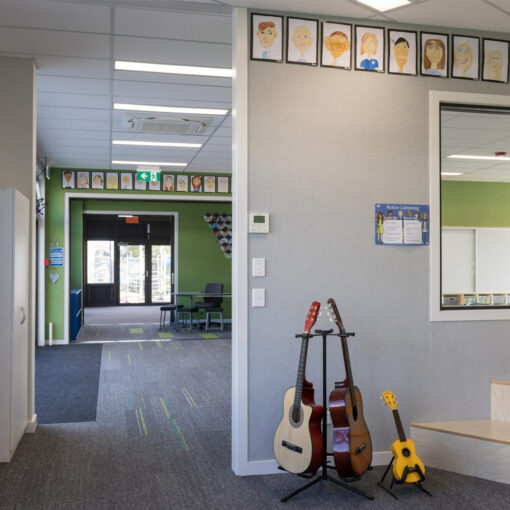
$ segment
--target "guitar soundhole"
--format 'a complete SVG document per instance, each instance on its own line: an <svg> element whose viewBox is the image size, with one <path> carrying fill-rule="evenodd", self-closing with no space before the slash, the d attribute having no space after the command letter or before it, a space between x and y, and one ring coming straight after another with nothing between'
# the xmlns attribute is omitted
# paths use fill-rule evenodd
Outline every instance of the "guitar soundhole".
<svg viewBox="0 0 510 510"><path fill-rule="evenodd" d="M409 457L411 454L409 449L405 448L402 451L403 456L405 457Z"/></svg>
<svg viewBox="0 0 510 510"><path fill-rule="evenodd" d="M289 411L289 416L291 425L296 428L297 428L302 424L303 420L303 414L301 408L295 408L292 406Z"/></svg>
<svg viewBox="0 0 510 510"><path fill-rule="evenodd" d="M352 413L353 417L353 418L356 422L358 416L357 407L353 407Z"/></svg>

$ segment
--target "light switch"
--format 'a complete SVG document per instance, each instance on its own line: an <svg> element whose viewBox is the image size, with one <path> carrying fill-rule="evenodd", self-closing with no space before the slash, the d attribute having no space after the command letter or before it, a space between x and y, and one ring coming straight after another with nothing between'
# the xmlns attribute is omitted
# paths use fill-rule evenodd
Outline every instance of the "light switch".
<svg viewBox="0 0 510 510"><path fill-rule="evenodd" d="M252 291L252 307L265 307L265 288L253 288Z"/></svg>
<svg viewBox="0 0 510 510"><path fill-rule="evenodd" d="M264 277L265 275L265 259L263 258L253 258L252 261L253 265L252 270L252 276L255 277Z"/></svg>

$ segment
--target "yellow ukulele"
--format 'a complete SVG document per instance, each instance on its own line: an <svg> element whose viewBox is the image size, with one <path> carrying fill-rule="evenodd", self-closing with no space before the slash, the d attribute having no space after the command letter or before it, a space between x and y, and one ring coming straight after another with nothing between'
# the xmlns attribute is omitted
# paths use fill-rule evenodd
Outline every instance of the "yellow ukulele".
<svg viewBox="0 0 510 510"><path fill-rule="evenodd" d="M397 483L415 483L423 481L425 477L425 466L416 454L414 442L410 439L406 438L397 407L397 402L393 393L388 391L382 393L381 398L392 411L398 433L399 439L392 444L391 449L394 458L393 471L394 481Z"/></svg>

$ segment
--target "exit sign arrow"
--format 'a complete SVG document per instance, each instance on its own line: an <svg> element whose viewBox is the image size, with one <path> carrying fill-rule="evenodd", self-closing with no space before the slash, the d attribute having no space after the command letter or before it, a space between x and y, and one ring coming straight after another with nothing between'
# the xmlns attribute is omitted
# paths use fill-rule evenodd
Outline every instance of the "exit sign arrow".
<svg viewBox="0 0 510 510"><path fill-rule="evenodd" d="M151 182L160 182L160 172L158 171L151 171L146 170L142 171L137 171L137 181L141 182L145 181L146 182L150 181Z"/></svg>

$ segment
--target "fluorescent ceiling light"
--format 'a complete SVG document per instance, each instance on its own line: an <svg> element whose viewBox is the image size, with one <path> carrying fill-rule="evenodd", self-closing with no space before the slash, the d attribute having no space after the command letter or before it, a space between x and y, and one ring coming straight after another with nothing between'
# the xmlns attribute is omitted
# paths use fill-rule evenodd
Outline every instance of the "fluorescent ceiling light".
<svg viewBox="0 0 510 510"><path fill-rule="evenodd" d="M117 140L113 140L112 143L114 145L127 145L138 146L161 147L175 147L194 148L198 148L202 147L202 144L192 143L184 143L162 142L139 141Z"/></svg>
<svg viewBox="0 0 510 510"><path fill-rule="evenodd" d="M133 218L137 216L126 214L118 214L117 216L120 218Z"/></svg>
<svg viewBox="0 0 510 510"><path fill-rule="evenodd" d="M491 156L471 155L451 155L446 157L456 159L462 159L483 160L507 161L510 161L510 157L498 156Z"/></svg>
<svg viewBox="0 0 510 510"><path fill-rule="evenodd" d="M460 172L459 172L441 172L441 175L444 176L459 176L464 174Z"/></svg>
<svg viewBox="0 0 510 510"><path fill-rule="evenodd" d="M366 5L375 9L382 12L397 8L411 3L410 0L355 0L359 3Z"/></svg>
<svg viewBox="0 0 510 510"><path fill-rule="evenodd" d="M171 107L165 106L143 105L136 104L114 103L114 109L117 110L142 111L149 112L174 113L205 115L226 115L229 111L225 109L192 108L188 107Z"/></svg>
<svg viewBox="0 0 510 510"><path fill-rule="evenodd" d="M174 65L147 63L123 61L115 61L115 70L132 71L147 72L173 74L201 76L221 77L230 78L233 74L232 69L226 68L200 67L196 66Z"/></svg>
<svg viewBox="0 0 510 510"><path fill-rule="evenodd" d="M155 162L135 161L117 160L113 160L111 164L120 165L132 165L155 166L169 166L186 167L188 163L165 162Z"/></svg>

